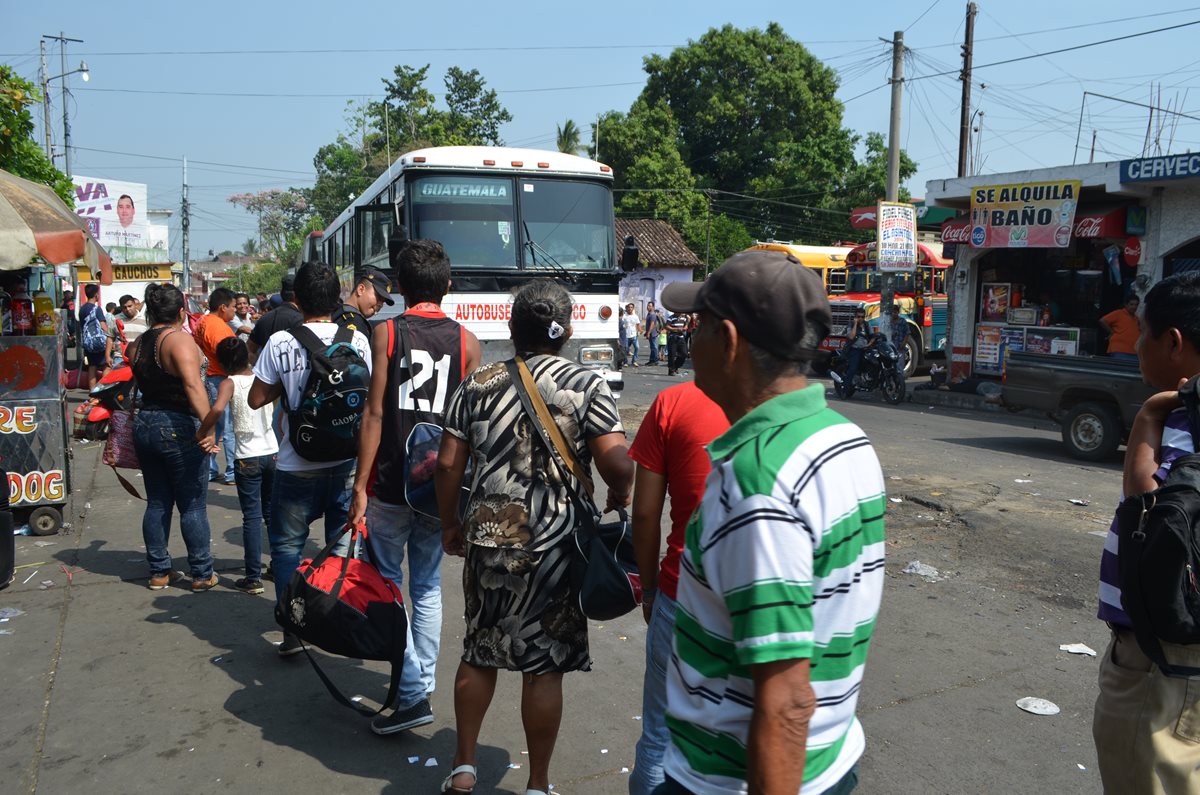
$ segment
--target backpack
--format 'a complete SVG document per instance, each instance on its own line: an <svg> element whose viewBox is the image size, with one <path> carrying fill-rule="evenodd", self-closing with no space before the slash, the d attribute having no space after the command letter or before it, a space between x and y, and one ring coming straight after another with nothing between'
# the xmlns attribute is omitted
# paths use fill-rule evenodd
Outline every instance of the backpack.
<svg viewBox="0 0 1200 795"><path fill-rule="evenodd" d="M1175 460L1164 482L1158 489L1125 499L1117 509L1119 581L1123 608L1130 618L1139 647L1168 676L1200 676L1200 668L1172 665L1166 659L1160 641L1176 644L1200 644L1200 454L1193 453ZM1187 411L1194 449L1200 449L1200 405L1194 378L1179 390Z"/></svg>
<svg viewBox="0 0 1200 795"><path fill-rule="evenodd" d="M99 316L100 310L93 304L93 309L84 321L82 331L82 346L85 353L90 354L103 354L106 348L107 336L102 328Z"/></svg>
<svg viewBox="0 0 1200 795"><path fill-rule="evenodd" d="M302 561L285 588L283 597L275 607L275 620L287 632L330 653L357 659L379 660L392 663L388 692L379 711L371 711L348 698L334 685L304 646L306 656L328 690L339 703L364 714L377 714L390 705L396 697L403 665L408 623L401 592L370 563L358 554L366 533L364 526L347 526L339 532L315 558ZM346 557L333 555L336 545L349 530L351 537Z"/></svg>
<svg viewBox="0 0 1200 795"><path fill-rule="evenodd" d="M358 456L358 432L366 405L370 374L366 362L352 343L354 330L339 328L330 344L326 347L308 326L301 325L287 330L309 353L310 371L297 406L288 406L289 438L294 451L304 459L315 462L340 461Z"/></svg>

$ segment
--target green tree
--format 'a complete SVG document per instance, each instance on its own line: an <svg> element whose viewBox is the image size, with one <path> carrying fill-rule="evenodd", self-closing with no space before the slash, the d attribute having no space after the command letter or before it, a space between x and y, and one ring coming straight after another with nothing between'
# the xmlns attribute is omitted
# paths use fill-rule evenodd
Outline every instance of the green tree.
<svg viewBox="0 0 1200 795"><path fill-rule="evenodd" d="M244 242L242 248L242 253L246 256L253 256L257 253L258 247L258 240L252 236Z"/></svg>
<svg viewBox="0 0 1200 795"><path fill-rule="evenodd" d="M227 286L253 296L260 292L271 294L278 293L280 289L282 278L287 272L289 264L280 262L259 262L238 267L231 270L232 279Z"/></svg>
<svg viewBox="0 0 1200 795"><path fill-rule="evenodd" d="M568 119L561 125L556 125L556 139L558 151L573 154L577 154L581 146L580 130L572 119Z"/></svg>
<svg viewBox="0 0 1200 795"><path fill-rule="evenodd" d="M448 109L445 115L446 140L434 145L503 145L499 126L512 121L513 116L499 103L496 91L486 88L486 82L476 68L466 72L458 67L449 67L444 80L446 90L445 101Z"/></svg>
<svg viewBox="0 0 1200 795"><path fill-rule="evenodd" d="M17 76L9 65L0 65L0 168L31 181L50 186L70 207L74 207L74 190L70 179L53 165L33 139L34 123L29 107L41 99L40 94L33 83Z"/></svg>
<svg viewBox="0 0 1200 795"><path fill-rule="evenodd" d="M300 192L291 190L283 191L275 189L254 193L238 194L227 198L230 202L257 216L261 245L266 256L275 262L286 265L291 263L301 248L310 219L310 212L307 200Z"/></svg>
<svg viewBox="0 0 1200 795"><path fill-rule="evenodd" d="M847 173L841 199L838 203L839 208L850 209L874 204L885 197L887 192L887 142L880 132L868 132L864 139L864 157ZM918 165L901 149L900 154L899 175L901 184L899 194L899 201L911 201L911 194L902 184L917 172Z"/></svg>

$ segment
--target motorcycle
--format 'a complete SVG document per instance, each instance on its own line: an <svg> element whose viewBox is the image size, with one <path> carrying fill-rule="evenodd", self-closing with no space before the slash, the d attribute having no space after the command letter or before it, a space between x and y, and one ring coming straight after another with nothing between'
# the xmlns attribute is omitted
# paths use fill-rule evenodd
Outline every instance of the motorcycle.
<svg viewBox="0 0 1200 795"><path fill-rule="evenodd" d="M107 438L110 419L114 411L129 410L134 383L132 369L127 364L107 370L89 393L88 400L75 409L73 420L73 437L78 440L96 441Z"/></svg>
<svg viewBox="0 0 1200 795"><path fill-rule="evenodd" d="M893 405L901 403L906 395L904 371L904 358L901 351L880 332L870 335L868 347L862 349L862 359L852 384L847 377L849 366L849 348L845 348L831 363L830 376L834 383L835 392L839 398L849 400L856 391L871 391L879 389L886 402Z"/></svg>

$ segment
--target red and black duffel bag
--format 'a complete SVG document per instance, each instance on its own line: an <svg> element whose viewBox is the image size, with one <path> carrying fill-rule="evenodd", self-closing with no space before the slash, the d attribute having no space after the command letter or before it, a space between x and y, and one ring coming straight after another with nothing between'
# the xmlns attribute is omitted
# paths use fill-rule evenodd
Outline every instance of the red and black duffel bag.
<svg viewBox="0 0 1200 795"><path fill-rule="evenodd" d="M305 646L305 653L328 690L339 703L365 714L377 714L392 704L397 695L406 647L407 617L399 589L369 562L355 556L365 539L366 527L347 525L314 559L302 561L286 586L282 600L275 607L276 620L285 631L330 653L358 659L386 661L392 663L389 688L380 710L372 712L347 698L325 674ZM336 556L332 551L348 531L351 535L347 557Z"/></svg>

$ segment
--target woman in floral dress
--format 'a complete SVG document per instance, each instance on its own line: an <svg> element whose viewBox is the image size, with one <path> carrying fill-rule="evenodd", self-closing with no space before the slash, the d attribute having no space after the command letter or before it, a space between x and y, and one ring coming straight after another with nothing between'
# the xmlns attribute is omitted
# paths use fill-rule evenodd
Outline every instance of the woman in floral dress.
<svg viewBox="0 0 1200 795"><path fill-rule="evenodd" d="M447 408L437 483L446 553L466 557L463 575L466 607L465 649L455 681L455 707L458 737L453 773L444 782L443 791L468 792L475 786L475 744L495 687L497 671L502 668L523 673L522 715L529 753L528 793L546 793L549 782L549 763L562 715L562 673L591 668L585 619L571 597L568 579L577 502L590 503L586 492L543 441L514 388L505 362L482 366L461 385ZM608 488L607 508L628 505L634 472L614 399L601 375L557 354L571 335L572 298L564 288L548 280L536 280L522 287L514 297L510 327L514 348L526 362L549 409L586 473L593 463ZM471 493L463 523L457 520L457 501L468 459L475 465Z"/></svg>

